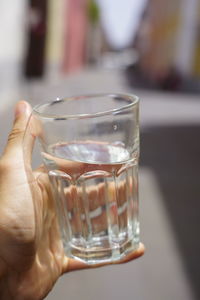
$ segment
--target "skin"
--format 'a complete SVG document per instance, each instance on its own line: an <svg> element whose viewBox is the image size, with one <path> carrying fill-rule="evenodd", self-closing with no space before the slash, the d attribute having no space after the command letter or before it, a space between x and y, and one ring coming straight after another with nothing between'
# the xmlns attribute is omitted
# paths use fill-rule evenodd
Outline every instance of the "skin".
<svg viewBox="0 0 200 300"><path fill-rule="evenodd" d="M64 273L91 267L83 263L65 256L62 244L60 239L53 201L48 179L43 167L41 167L34 171L31 168L31 161L32 149L34 144L35 136L30 133L26 145L26 157L24 157L23 146L23 138L27 123L32 109L26 101L21 101L17 103L15 110L15 118L12 130L9 136L8 141L0 161L0 300L38 300L43 299L50 291L59 277ZM124 263L132 260L140 256L144 253L144 247L141 243L139 248L124 259L116 263ZM102 264L93 266L92 268L102 266Z"/></svg>

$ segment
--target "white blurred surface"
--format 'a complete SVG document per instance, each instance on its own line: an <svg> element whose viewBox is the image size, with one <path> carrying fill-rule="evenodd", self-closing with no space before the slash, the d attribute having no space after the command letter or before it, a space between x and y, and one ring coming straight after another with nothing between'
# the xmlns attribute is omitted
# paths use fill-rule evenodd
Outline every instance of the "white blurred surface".
<svg viewBox="0 0 200 300"><path fill-rule="evenodd" d="M101 13L102 26L104 30L107 37L108 43L115 49L121 49L131 45L134 40L136 34L141 20L141 17L144 11L145 5L146 7L147 0L96 0L99 5Z"/></svg>
<svg viewBox="0 0 200 300"><path fill-rule="evenodd" d="M19 97L19 90L21 74L21 62L22 62L25 49L25 35L26 29L25 24L26 20L25 9L27 4L26 0L1 0L0 3L0 68L0 98L1 100L0 105L2 109L11 102L14 101L16 96Z"/></svg>

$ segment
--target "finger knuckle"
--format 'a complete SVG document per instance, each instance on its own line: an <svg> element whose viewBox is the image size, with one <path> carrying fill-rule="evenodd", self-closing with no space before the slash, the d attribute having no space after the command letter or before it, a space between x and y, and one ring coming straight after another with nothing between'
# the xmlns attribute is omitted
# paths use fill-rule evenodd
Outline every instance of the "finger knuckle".
<svg viewBox="0 0 200 300"><path fill-rule="evenodd" d="M18 128L13 128L13 129L10 133L8 137L8 142L12 141L13 140L14 140L21 135L23 135L24 131L22 129Z"/></svg>

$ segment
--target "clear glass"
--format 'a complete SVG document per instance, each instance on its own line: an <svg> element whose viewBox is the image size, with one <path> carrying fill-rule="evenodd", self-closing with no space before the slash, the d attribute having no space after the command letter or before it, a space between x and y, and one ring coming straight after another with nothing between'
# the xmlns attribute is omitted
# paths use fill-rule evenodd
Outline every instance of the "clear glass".
<svg viewBox="0 0 200 300"><path fill-rule="evenodd" d="M57 212L63 246L67 256L75 258L90 264L115 261L120 259L138 247L139 241L138 198L138 170L139 148L139 101L138 96L117 94L98 94L66 98L36 106L33 110L33 116L40 130L39 141L41 148L41 154L48 173L57 207Z"/></svg>

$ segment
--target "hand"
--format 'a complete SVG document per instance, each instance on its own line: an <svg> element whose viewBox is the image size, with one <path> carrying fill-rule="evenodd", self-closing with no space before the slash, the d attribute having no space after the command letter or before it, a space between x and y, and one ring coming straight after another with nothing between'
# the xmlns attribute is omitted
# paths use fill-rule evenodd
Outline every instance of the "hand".
<svg viewBox="0 0 200 300"><path fill-rule="evenodd" d="M60 275L66 272L89 267L85 264L69 258L65 256L62 244L60 239L56 217L50 188L48 178L42 166L33 172L31 168L31 163L27 163L24 167L24 157L22 143L25 130L31 112L31 108L28 103L22 101L17 104L15 111L15 121L5 149L0 161L0 290L1 300L36 300L43 299L49 292ZM144 252L144 246L141 244L138 250L132 253L124 260L119 262L126 262L141 256ZM28 138L27 150L28 161L31 162L32 149L34 144L35 136L31 135Z"/></svg>

